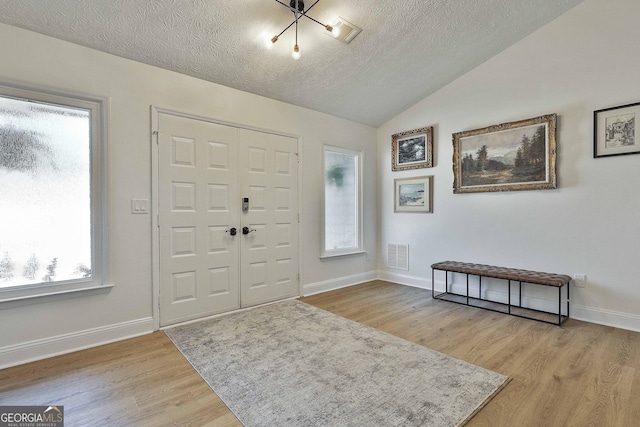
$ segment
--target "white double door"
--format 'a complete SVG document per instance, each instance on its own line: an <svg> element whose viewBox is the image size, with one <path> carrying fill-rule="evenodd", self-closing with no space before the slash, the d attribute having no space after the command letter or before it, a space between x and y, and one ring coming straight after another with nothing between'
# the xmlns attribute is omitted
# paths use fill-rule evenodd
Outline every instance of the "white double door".
<svg viewBox="0 0 640 427"><path fill-rule="evenodd" d="M299 291L298 258L298 170L297 139L250 130L160 112L158 123L158 190L158 227L160 287L159 301L160 325L163 326L298 295Z"/></svg>

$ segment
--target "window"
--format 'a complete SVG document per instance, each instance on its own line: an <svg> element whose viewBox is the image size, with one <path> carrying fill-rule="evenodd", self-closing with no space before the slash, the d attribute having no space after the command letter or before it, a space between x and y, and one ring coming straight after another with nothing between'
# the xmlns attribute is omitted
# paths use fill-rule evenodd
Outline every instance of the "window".
<svg viewBox="0 0 640 427"><path fill-rule="evenodd" d="M362 223L362 152L358 152L330 146L324 146L324 222L322 256L327 257L359 253L363 252Z"/></svg>
<svg viewBox="0 0 640 427"><path fill-rule="evenodd" d="M105 99L66 95L21 87L0 85L0 215L0 300L23 299L48 294L74 291L102 285L105 279L104 220L104 151Z"/></svg>

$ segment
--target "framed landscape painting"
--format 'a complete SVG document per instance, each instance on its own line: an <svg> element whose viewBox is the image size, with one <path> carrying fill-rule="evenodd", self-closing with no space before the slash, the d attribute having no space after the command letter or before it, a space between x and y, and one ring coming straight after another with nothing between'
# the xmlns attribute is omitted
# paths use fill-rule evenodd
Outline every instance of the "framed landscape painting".
<svg viewBox="0 0 640 427"><path fill-rule="evenodd" d="M425 127L415 130L399 133L392 135L392 171L408 170L412 169L433 167L433 127Z"/></svg>
<svg viewBox="0 0 640 427"><path fill-rule="evenodd" d="M394 205L394 212L411 212L432 213L432 176L423 176L421 177L407 178L394 180L395 186L394 196L395 200Z"/></svg>
<svg viewBox="0 0 640 427"><path fill-rule="evenodd" d="M550 114L525 120L501 124L475 130L453 133L454 154L453 158L454 194L462 193L554 189L556 185L556 114Z"/></svg>
<svg viewBox="0 0 640 427"><path fill-rule="evenodd" d="M636 118L640 113L640 103L635 103L594 111L594 158L630 154L640 153L640 143L637 139L635 130Z"/></svg>

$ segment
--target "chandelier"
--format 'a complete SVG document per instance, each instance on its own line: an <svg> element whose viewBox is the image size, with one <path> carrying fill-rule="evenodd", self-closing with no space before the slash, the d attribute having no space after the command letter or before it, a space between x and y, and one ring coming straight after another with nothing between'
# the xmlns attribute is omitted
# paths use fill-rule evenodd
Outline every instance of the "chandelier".
<svg viewBox="0 0 640 427"><path fill-rule="evenodd" d="M295 60L300 58L300 51L298 43L298 21L303 17L307 18L312 21L322 26L335 37L340 36L340 28L335 26L335 28L328 24L324 24L306 14L321 0L317 0L305 10L305 5L303 0L290 0L289 5L279 0L274 0L278 3L284 6L294 14L294 21L286 27L278 34L271 39L271 43L276 43L281 35L290 28L295 25L295 44L292 52L292 56Z"/></svg>

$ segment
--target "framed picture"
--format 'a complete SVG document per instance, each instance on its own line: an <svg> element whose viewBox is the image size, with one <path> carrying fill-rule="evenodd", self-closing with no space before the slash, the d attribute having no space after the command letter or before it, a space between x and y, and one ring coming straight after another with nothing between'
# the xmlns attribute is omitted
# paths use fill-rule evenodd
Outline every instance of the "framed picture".
<svg viewBox="0 0 640 427"><path fill-rule="evenodd" d="M454 193L462 193L552 189L556 188L556 113L530 119L491 126L485 128L455 133L453 134L454 156L453 154Z"/></svg>
<svg viewBox="0 0 640 427"><path fill-rule="evenodd" d="M640 113L640 103L635 103L594 111L594 158L612 156L640 153L640 143L637 139L635 131L635 122L636 118Z"/></svg>
<svg viewBox="0 0 640 427"><path fill-rule="evenodd" d="M433 127L426 127L414 130L400 133L392 135L392 171L406 170L431 167L433 166Z"/></svg>
<svg viewBox="0 0 640 427"><path fill-rule="evenodd" d="M394 212L409 212L432 213L432 180L433 176L424 176L420 177L397 179L394 180L395 187L394 196L395 200L394 205Z"/></svg>

